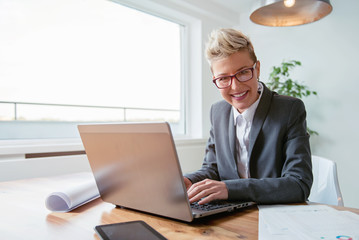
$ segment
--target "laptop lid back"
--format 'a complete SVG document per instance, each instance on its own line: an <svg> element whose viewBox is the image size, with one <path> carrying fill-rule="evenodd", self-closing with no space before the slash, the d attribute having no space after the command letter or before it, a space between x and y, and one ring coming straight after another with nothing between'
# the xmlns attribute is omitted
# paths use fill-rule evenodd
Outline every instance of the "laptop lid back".
<svg viewBox="0 0 359 240"><path fill-rule="evenodd" d="M185 221L192 221L193 217L189 205L186 190L183 182L183 178L174 143L170 128L168 123L123 123L119 124L105 124L79 125L78 127L83 144L91 167L102 199L107 202L120 206L173 218Z"/></svg>

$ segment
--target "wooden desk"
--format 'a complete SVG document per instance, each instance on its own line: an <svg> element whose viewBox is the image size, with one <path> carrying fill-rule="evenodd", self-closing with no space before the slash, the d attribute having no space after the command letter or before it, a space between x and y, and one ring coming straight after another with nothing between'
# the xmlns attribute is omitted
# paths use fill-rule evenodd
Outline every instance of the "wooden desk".
<svg viewBox="0 0 359 240"><path fill-rule="evenodd" d="M74 210L68 213L53 213L46 209L45 204L45 200L49 193L55 191L61 187L61 177L53 178L40 178L7 182L0 182L0 233L1 239L26 239L47 240L58 239L65 240L74 239L79 240L94 239L98 239L93 229L96 225L130 221L137 220L143 220L167 238L170 239L219 239L223 240L228 239L258 239L258 210L256 206L249 207L232 213L226 213L203 219L190 223L186 223L134 211L125 209L115 208L112 204L106 203L98 199ZM349 210L359 214L359 209L340 208L338 209Z"/></svg>

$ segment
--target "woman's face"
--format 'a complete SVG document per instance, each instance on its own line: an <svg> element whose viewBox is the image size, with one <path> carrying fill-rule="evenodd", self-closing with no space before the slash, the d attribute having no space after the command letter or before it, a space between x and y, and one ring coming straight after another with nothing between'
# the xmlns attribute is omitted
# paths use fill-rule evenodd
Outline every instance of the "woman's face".
<svg viewBox="0 0 359 240"><path fill-rule="evenodd" d="M232 84L228 87L223 89L219 89L222 96L226 101L234 107L241 113L242 113L247 109L257 100L259 96L258 89L258 79L260 71L260 64L258 60L255 68L253 72L253 77L249 80L245 82L240 82L235 78L232 79ZM225 76L232 75L243 69L248 68L252 68L255 63L251 58L247 50L243 50L233 54L228 57L212 62L212 70L214 78Z"/></svg>

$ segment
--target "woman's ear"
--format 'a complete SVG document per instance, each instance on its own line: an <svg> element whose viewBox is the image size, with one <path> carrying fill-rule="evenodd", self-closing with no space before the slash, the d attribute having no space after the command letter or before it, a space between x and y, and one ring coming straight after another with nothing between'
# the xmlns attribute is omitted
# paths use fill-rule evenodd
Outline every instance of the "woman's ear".
<svg viewBox="0 0 359 240"><path fill-rule="evenodd" d="M257 80L259 80L260 74L260 61L258 60L256 64L256 70L255 68L257 75Z"/></svg>

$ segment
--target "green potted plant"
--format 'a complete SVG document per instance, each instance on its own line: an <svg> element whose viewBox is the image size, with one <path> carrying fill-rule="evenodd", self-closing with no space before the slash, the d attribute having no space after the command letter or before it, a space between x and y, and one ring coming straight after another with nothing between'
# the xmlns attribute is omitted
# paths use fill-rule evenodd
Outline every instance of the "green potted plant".
<svg viewBox="0 0 359 240"><path fill-rule="evenodd" d="M271 73L270 72L269 80L267 83L267 87L281 95L285 95L294 97L299 98L307 97L311 95L317 95L317 92L310 90L308 86L302 84L297 81L290 78L290 70L297 66L301 66L301 61L292 60L288 61L283 61L280 66L274 66ZM319 134L315 131L307 128L309 134L312 135L314 134L317 135Z"/></svg>

